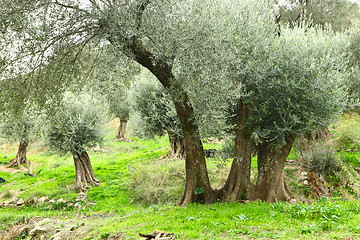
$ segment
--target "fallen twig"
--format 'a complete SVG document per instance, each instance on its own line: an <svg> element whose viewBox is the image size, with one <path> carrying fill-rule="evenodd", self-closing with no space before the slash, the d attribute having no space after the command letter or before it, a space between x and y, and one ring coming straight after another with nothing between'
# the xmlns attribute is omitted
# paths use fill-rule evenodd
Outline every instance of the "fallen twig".
<svg viewBox="0 0 360 240"><path fill-rule="evenodd" d="M34 174L27 172L29 173L24 173L24 175L27 175L32 176L36 178L37 176L41 171L41 168L38 173Z"/></svg>

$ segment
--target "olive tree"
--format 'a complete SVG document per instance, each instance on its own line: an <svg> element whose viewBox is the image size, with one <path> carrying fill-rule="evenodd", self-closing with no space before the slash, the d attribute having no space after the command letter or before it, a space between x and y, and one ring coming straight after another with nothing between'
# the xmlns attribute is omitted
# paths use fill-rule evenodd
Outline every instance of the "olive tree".
<svg viewBox="0 0 360 240"><path fill-rule="evenodd" d="M0 2L0 29L4 37L1 44L9 47L13 44L15 54L5 52L2 56L8 64L3 69L2 74L17 75L18 71L16 63L26 61L24 71L32 71L46 66L50 60L58 60L62 58L53 58L54 50L60 50L64 56L68 56L68 51L75 49L82 50L86 45L107 41L115 47L117 52L121 52L152 72L170 94L180 121L184 138L186 159L186 182L184 194L179 204L187 204L191 202L203 202L210 203L215 201L207 173L205 158L198 128L194 116L194 111L188 95L181 82L177 79L172 70L178 53L189 46L196 47L195 42L191 42L192 37L198 35L198 31L192 31L188 27L193 25L191 19L198 10L217 7L212 3L173 1L99 1L95 0L83 1L66 0L62 1L10 1L6 0ZM54 69L49 71L58 73L57 79L63 74L71 74L71 71L58 72ZM198 26L199 30L206 28L206 18L202 25ZM200 193L196 189L205 189ZM72 59L76 61L78 54Z"/></svg>
<svg viewBox="0 0 360 240"><path fill-rule="evenodd" d="M18 109L16 112L14 109L5 111L2 114L0 118L0 135L7 140L11 142L19 142L18 151L15 158L10 161L8 167L17 167L22 168L21 164L27 164L29 169L29 165L30 163L27 158L26 155L27 148L29 144L39 138L41 131L41 127L44 122L44 117L43 112L33 107L28 106L31 104L27 103L25 109Z"/></svg>
<svg viewBox="0 0 360 240"><path fill-rule="evenodd" d="M321 127L325 127L333 121L335 116L345 108L347 99L346 92L346 83L351 73L347 56L348 38L345 34L335 34L329 30L299 28L289 29L285 28L279 37L276 33L276 26L273 18L276 14L261 16L265 14L258 9L254 15L255 5L246 5L241 8L241 18L247 20L240 25L232 15L228 14L227 21L213 22L209 25L217 29L223 29L217 49L227 48L205 56L211 56L203 60L198 67L194 69L194 75L199 76L198 69L207 61L219 64L208 69L200 68L202 79L196 79L196 86L201 82L209 88L214 96L209 101L215 100L217 105L227 110L227 117L231 124L235 141L234 158L228 178L224 186L214 192L218 198L226 200L259 199L269 201L288 200L289 196L283 177L284 164L296 136ZM255 187L250 182L251 159L253 148L257 148L258 160L258 178ZM204 88L199 88L189 85L192 91L198 91L198 96L210 96L203 93ZM197 54L196 50L185 55L191 58ZM270 13L272 8L268 5L266 12ZM225 24L227 28L221 28L217 25ZM223 103L219 105L219 100L224 99ZM213 47L204 50L213 51ZM193 61L186 61L192 65ZM209 45L209 41L203 44ZM207 84L213 82L217 84Z"/></svg>
<svg viewBox="0 0 360 240"><path fill-rule="evenodd" d="M129 94L131 83L140 72L140 66L122 54L117 54L112 46L108 45L93 51L99 55L99 60L90 81L88 81L88 87L91 89L95 88L98 92L106 98L109 105L110 113L120 120L120 124L114 140L124 141L128 141L125 135L128 121L130 116L131 104L129 98Z"/></svg>
<svg viewBox="0 0 360 240"><path fill-rule="evenodd" d="M53 1L42 0L36 1L18 1L2 0L0 4L0 29L4 36L0 44L8 46L15 42L16 54L4 53L2 57L7 64L3 68L2 74L18 75L16 61L26 61L26 69L46 68L48 61L60 59L53 57L54 50L59 49L67 56L67 50L77 49L82 50L85 46L98 43L103 44L109 43L114 46L115 51L120 52L149 70L158 80L170 96L179 119L184 140L185 150L186 184L180 205L196 202L212 203L218 199L237 199L242 196L245 188L246 194L254 192L255 198L266 200L278 200L278 195L272 193L282 185L278 173L271 183L264 179L269 186L259 183L256 191L250 191L250 180L249 150L253 144L253 136L258 136L260 147L263 142L275 144L266 132L274 130L273 122L256 122L256 118L250 118L261 112L263 103L272 114L265 115L274 117L288 109L270 108L285 105L265 104L271 96L264 94L267 84L271 86L278 81L284 86L289 77L296 79L292 73L281 72L283 61L275 61L272 57L284 47L298 49L288 63L293 67L306 54L310 54L312 62L321 69L336 73L341 71L334 65L323 64L323 61L331 61L332 57L340 52L337 45L327 48L326 54L313 55L319 49L315 48L309 52L301 50L293 41L288 46L279 40L275 32L277 11L271 1L227 0L164 1L160 0L121 1L99 0L77 1L73 0ZM213 190L210 185L196 111L194 104L202 95L194 94L198 87L214 91L214 104L223 99L228 101L235 110L235 143L234 159L228 180L223 189ZM263 169L265 174L274 166L277 172L281 172L283 163L282 157L270 162L266 160L258 169ZM273 148L263 147L267 160L272 156L285 156L289 145L279 145L285 147L280 154L272 152ZM315 77L310 71L303 71L308 73L303 79L316 80L328 80L321 70ZM292 134L280 134L283 143L291 143ZM279 77L268 75L268 70L278 70ZM291 130L300 124L291 121ZM287 88L274 88L285 93ZM304 39L307 34L303 33L298 36ZM304 91L297 91L300 95ZM63 71L68 74L72 71Z"/></svg>
<svg viewBox="0 0 360 240"><path fill-rule="evenodd" d="M75 179L75 187L83 192L88 185L100 186L100 181L95 176L87 151L88 148L95 146L103 141L104 133L104 127L107 117L107 108L103 101L93 96L96 94L87 94L85 93L78 95L68 92L66 92L62 101L55 115L50 118L46 135L46 141L49 149L61 155L67 154L71 154L73 158L76 172Z"/></svg>
<svg viewBox="0 0 360 240"><path fill-rule="evenodd" d="M337 1L329 0L288 0L281 6L280 15L281 22L287 24L291 27L298 27L302 26L311 27L320 27L324 29L327 25L331 25L331 28L335 31L342 31L350 27L355 24L356 19L360 17L359 6L356 2L347 0L335 0Z"/></svg>
<svg viewBox="0 0 360 240"><path fill-rule="evenodd" d="M165 90L148 71L142 71L138 80L133 83L130 93L130 100L133 111L132 115L133 115L132 119L134 126L134 130L137 135L147 138L152 138L156 136L161 136L166 133L169 139L170 147L169 151L165 157L169 158L178 157L183 157L185 153L184 143L180 123L173 104L169 95Z"/></svg>

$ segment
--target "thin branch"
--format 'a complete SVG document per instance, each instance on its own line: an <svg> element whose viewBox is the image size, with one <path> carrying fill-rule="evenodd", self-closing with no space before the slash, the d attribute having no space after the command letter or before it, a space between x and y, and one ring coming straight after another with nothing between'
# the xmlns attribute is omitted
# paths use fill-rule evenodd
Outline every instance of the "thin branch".
<svg viewBox="0 0 360 240"><path fill-rule="evenodd" d="M146 8L150 3L150 0L146 0L143 4L140 5L139 10L137 13L137 18L136 20L137 24L137 28L135 29L139 30L141 26L142 17L144 12Z"/></svg>
<svg viewBox="0 0 360 240"><path fill-rule="evenodd" d="M52 3L58 5L59 5L59 6L70 9L82 12L89 16L92 15L87 11L85 10L78 7L79 6L74 6L68 5L61 3L57 0L54 0L56 1Z"/></svg>

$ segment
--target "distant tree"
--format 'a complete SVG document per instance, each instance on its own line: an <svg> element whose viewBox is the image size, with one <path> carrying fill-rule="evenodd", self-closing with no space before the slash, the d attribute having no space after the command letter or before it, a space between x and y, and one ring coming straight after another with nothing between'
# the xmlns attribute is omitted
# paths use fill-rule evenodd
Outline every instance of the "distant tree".
<svg viewBox="0 0 360 240"><path fill-rule="evenodd" d="M134 122L135 130L134 128L136 134L146 138L150 138L167 134L169 139L170 149L166 156L167 158L180 157L185 157L185 148L180 122L176 113L175 108L171 100L170 96L166 91L147 70L144 70L137 81L133 83L131 90L130 99L131 105L133 109L133 116L132 118Z"/></svg>
<svg viewBox="0 0 360 240"><path fill-rule="evenodd" d="M181 206L193 202L202 202L211 203L215 201L208 176L203 148L197 124L194 115L194 109L181 81L178 81L173 71L173 66L180 63L176 60L183 50L189 47L196 48L197 44L192 39L198 35L198 30L208 28L207 18L199 18L195 21L200 20L196 26L197 31L189 30L192 26L196 27L191 20L196 13L208 8L215 9L216 4L211 1L184 2L180 1L161 2L153 1L96 1L79 1L65 0L60 2L43 0L35 1L28 0L13 2L9 0L2 0L0 4L0 30L3 35L0 49L10 49L14 43L21 43L11 48L17 53L2 51L2 58L8 64L0 71L1 75L10 75L17 76L19 72L16 68L20 66L24 68L23 72L27 72L47 66L49 60L60 62L61 57L54 58L54 49L59 50L65 56L76 48L79 53L87 46L105 42L109 42L115 47L117 52L121 52L153 73L170 94L182 127L186 151L186 182L184 194L180 202ZM63 74L72 74L69 70L77 59L78 54L74 54L73 60L57 66L66 66L66 71L48 68L54 74L54 79L59 80ZM27 64L16 64L23 61ZM200 192L196 189L205 189Z"/></svg>
<svg viewBox="0 0 360 240"><path fill-rule="evenodd" d="M339 53L339 45L323 49L330 50L322 53L315 41L310 41L316 48L303 48L309 51L302 50L292 40L290 44L283 44L275 35L275 20L277 13L272 1L252 0L235 1L231 0L159 1L102 0L78 1L66 0L60 1L19 1L1 0L0 5L0 30L4 37L0 43L0 49L15 49L16 55L2 50L2 58L7 63L0 75L18 75L18 62L26 61L25 72L48 66L48 61L62 59L54 56L54 49L59 50L67 57L69 52L76 48L80 54L86 46L110 43L120 52L149 70L159 81L170 95L180 122L185 145L186 180L184 193L179 204L184 205L194 202L214 203L222 191L212 189L209 180L198 121L192 91L190 81L199 81L195 86L215 86L214 82L219 81L219 86L226 86L215 91L223 94L232 93L232 98L222 97L227 100L231 99L236 111L236 140L233 165L224 191L226 200L229 192L236 199L241 196L248 184L250 169L248 151L253 135L259 135L260 143L265 141L277 146L285 146L280 155L267 145L263 149L266 156L258 169L264 173L270 173L269 178L259 178L261 193L254 196L264 200L275 201L283 196L274 193L275 189L283 189L281 178L284 157L294 135L286 129L296 129L296 122L283 126L282 113L290 109L274 100L268 102L279 92L286 93L286 81L290 75L291 83L297 79L289 68L290 74L280 70L284 67L294 66L296 70L299 62L306 54L312 55L313 65L306 65L312 72L305 69L306 76L301 75L302 79L317 81L325 86L321 80L334 84L326 90L336 89L343 61L339 59L331 64L326 64L322 61L331 62L332 57ZM284 49L295 50L288 61L275 61L276 52ZM266 116L275 121L262 121L249 124L250 116L259 116L263 109L268 109ZM50 75L57 79L63 74L71 74L71 70L61 72L57 69L45 68L57 74ZM57 66L75 66L78 54L74 54L73 60ZM303 93L302 86L288 88L297 92L295 99ZM315 92L315 84L309 84L305 92ZM275 135L283 145L271 141ZM323 72L335 74L334 82L328 81L334 79ZM267 80L270 87L275 86L266 92ZM297 105L290 100L293 106L309 106L305 104ZM320 68L319 72L312 69L314 65ZM282 134L276 134L280 128L284 130ZM267 134L266 128L276 135ZM274 75L267 75L269 68ZM334 92L341 97L342 91ZM288 100L280 94L282 100ZM324 54L313 55L312 52ZM268 64L267 57L272 59ZM328 110L329 116L334 113ZM301 38L306 39L304 33ZM327 45L331 42L323 41ZM318 56L324 56L324 60Z"/></svg>
<svg viewBox="0 0 360 240"><path fill-rule="evenodd" d="M140 65L127 58L123 55L117 53L113 46L107 45L96 51L99 56L99 62L94 70L94 73L90 82L89 80L89 89L95 89L108 100L110 112L121 121L115 138L115 139L121 141L125 141L129 140L125 136L127 124L130 116L130 108L131 104L129 100L129 92L131 83L140 72Z"/></svg>
<svg viewBox="0 0 360 240"><path fill-rule="evenodd" d="M286 4L282 5L280 13L281 17L281 21L290 25L290 27L310 27L315 26L325 28L327 24L332 26L330 27L335 31L340 31L347 29L353 25L355 20L360 17L359 5L357 3L346 0L287 0Z"/></svg>
<svg viewBox="0 0 360 240"><path fill-rule="evenodd" d="M44 123L44 116L42 112L33 107L28 106L31 105L28 103L23 105L25 108L17 111L11 110L13 111L8 110L3 112L0 119L0 135L7 140L11 142L15 141L19 143L18 151L16 157L10 161L8 167L17 167L22 168L21 164L27 164L29 169L29 162L26 156L26 151L29 144L35 140L39 138L42 124Z"/></svg>
<svg viewBox="0 0 360 240"><path fill-rule="evenodd" d="M354 27L351 31L349 50L351 57L350 65L354 68L356 74L354 74L350 80L348 85L349 87L349 94L351 98L355 100L356 109L359 113L360 112L360 108L359 104L360 98L360 26L358 23L357 27ZM357 22L360 23L360 19Z"/></svg>
<svg viewBox="0 0 360 240"><path fill-rule="evenodd" d="M104 131L104 127L107 117L107 108L103 101L98 99L95 94L87 94L85 93L78 95L68 92L66 92L62 101L54 116L50 118L46 135L47 145L50 150L62 155L67 154L72 154L74 161L76 174L75 179L75 187L81 191L85 191L85 188L90 184L96 186L100 186L100 181L96 179L87 151L88 148L95 146L103 141Z"/></svg>

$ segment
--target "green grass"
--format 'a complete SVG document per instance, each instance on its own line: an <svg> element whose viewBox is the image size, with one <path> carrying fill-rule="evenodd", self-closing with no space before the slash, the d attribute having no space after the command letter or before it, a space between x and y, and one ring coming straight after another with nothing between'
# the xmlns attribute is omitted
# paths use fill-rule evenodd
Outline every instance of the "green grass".
<svg viewBox="0 0 360 240"><path fill-rule="evenodd" d="M303 204L291 205L287 203L277 203L273 204L260 202L242 203L219 203L211 205L191 205L187 207L176 207L176 199L164 204L153 205L142 203L132 202L132 196L128 189L128 185L131 175L140 164L147 166L151 164L158 165L156 161L168 151L168 139L164 137L151 140L136 140L136 142L115 142L107 141L102 148L105 152L88 151L97 178L102 182L101 187L90 188L87 194L89 203L95 201L96 205L80 209L53 204L47 204L39 206L0 209L0 227L1 231L15 222L38 216L48 217L60 221L66 219L73 219L77 221L84 221L89 229L87 239L100 239L108 234L123 233L127 239L138 239L138 233L147 233L157 230L163 230L175 233L178 239L341 239L348 236L360 239L360 201L342 201L323 199L312 204ZM0 172L0 176L7 178L7 183L0 186L0 201L8 200L15 196L27 198L47 196L53 199L63 198L72 202L78 195L73 188L75 175L72 158L64 157L50 156L41 152L30 151L28 157L33 163L33 173L42 168L41 174L36 178L25 176L21 171L13 173ZM2 151L0 155L0 164L6 164L14 154ZM208 159L208 166L215 169L217 165L216 159ZM205 148L217 148L218 146L212 143L207 143ZM252 168L256 168L256 157L252 161ZM90 219L80 217L85 213ZM346 153L349 160L353 153Z"/></svg>

